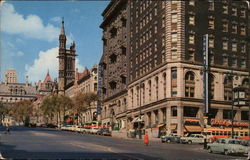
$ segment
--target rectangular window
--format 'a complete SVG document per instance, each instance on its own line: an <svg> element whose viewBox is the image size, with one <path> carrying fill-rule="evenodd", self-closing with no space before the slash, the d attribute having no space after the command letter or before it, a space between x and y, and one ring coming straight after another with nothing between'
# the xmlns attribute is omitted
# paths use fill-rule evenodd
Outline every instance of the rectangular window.
<svg viewBox="0 0 250 160"><path fill-rule="evenodd" d="M232 26L232 33L237 34L237 26L238 25L234 24Z"/></svg>
<svg viewBox="0 0 250 160"><path fill-rule="evenodd" d="M228 24L227 23L223 23L223 32L228 32Z"/></svg>
<svg viewBox="0 0 250 160"><path fill-rule="evenodd" d="M246 66L246 60L242 59L240 62L241 68L245 68Z"/></svg>
<svg viewBox="0 0 250 160"><path fill-rule="evenodd" d="M249 120L249 111L241 111L241 120Z"/></svg>
<svg viewBox="0 0 250 160"><path fill-rule="evenodd" d="M172 59L176 59L177 57L177 49L172 49L171 52L171 57Z"/></svg>
<svg viewBox="0 0 250 160"><path fill-rule="evenodd" d="M234 42L232 44L232 51L238 52L237 51L237 44L238 43Z"/></svg>
<svg viewBox="0 0 250 160"><path fill-rule="evenodd" d="M171 71L171 78L172 80L176 80L177 78L177 68L172 68Z"/></svg>
<svg viewBox="0 0 250 160"><path fill-rule="evenodd" d="M227 41L223 41L223 50L228 50L228 42Z"/></svg>
<svg viewBox="0 0 250 160"><path fill-rule="evenodd" d="M232 58L232 66L237 66L237 59L236 58Z"/></svg>
<svg viewBox="0 0 250 160"><path fill-rule="evenodd" d="M177 115L177 106L172 106L171 109L171 115L172 117L176 117Z"/></svg>
<svg viewBox="0 0 250 160"><path fill-rule="evenodd" d="M209 45L208 43L209 47L210 48L214 48L214 38L209 38Z"/></svg>
<svg viewBox="0 0 250 160"><path fill-rule="evenodd" d="M241 44L241 51L242 53L246 53L246 44L242 43L244 44Z"/></svg>
<svg viewBox="0 0 250 160"><path fill-rule="evenodd" d="M238 8L234 7L232 9L232 14L233 16L237 16L237 9Z"/></svg>
<svg viewBox="0 0 250 160"><path fill-rule="evenodd" d="M177 42L177 33L175 32L171 34L171 41L173 42Z"/></svg>
<svg viewBox="0 0 250 160"><path fill-rule="evenodd" d="M176 97L177 95L177 86L173 86L172 89L172 94L171 92L172 97Z"/></svg>
<svg viewBox="0 0 250 160"><path fill-rule="evenodd" d="M194 0L190 0L189 3L189 5L194 6L195 6L195 1Z"/></svg>
<svg viewBox="0 0 250 160"><path fill-rule="evenodd" d="M214 10L214 1L209 0L211 1L207 2L209 3L209 10Z"/></svg>
<svg viewBox="0 0 250 160"><path fill-rule="evenodd" d="M223 12L221 13L225 14L228 14L228 6L229 5L225 4L223 6Z"/></svg>
<svg viewBox="0 0 250 160"><path fill-rule="evenodd" d="M228 64L228 58L224 56L223 59L223 65L227 66Z"/></svg>
<svg viewBox="0 0 250 160"><path fill-rule="evenodd" d="M209 23L208 21L209 25L208 23L208 29L214 29L214 20L213 19L209 19Z"/></svg>
<svg viewBox="0 0 250 160"><path fill-rule="evenodd" d="M246 27L242 26L241 28L240 26L240 34L242 35L246 35Z"/></svg>
<svg viewBox="0 0 250 160"><path fill-rule="evenodd" d="M172 13L171 16L171 22L173 23L177 23L178 19L178 17L177 13Z"/></svg>
<svg viewBox="0 0 250 160"><path fill-rule="evenodd" d="M191 25L195 25L195 17L192 15L190 15L189 18L189 24Z"/></svg>
<svg viewBox="0 0 250 160"><path fill-rule="evenodd" d="M245 18L246 16L246 11L245 10L241 10L240 12L240 16L241 18Z"/></svg>
<svg viewBox="0 0 250 160"><path fill-rule="evenodd" d="M195 43L194 36L195 35L191 34L189 36L189 44L194 44Z"/></svg>

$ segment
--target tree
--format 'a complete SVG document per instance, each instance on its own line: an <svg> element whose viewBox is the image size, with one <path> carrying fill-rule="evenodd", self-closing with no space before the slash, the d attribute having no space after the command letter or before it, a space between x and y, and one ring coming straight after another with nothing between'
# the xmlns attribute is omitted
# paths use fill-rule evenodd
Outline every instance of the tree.
<svg viewBox="0 0 250 160"><path fill-rule="evenodd" d="M67 111L72 108L73 104L71 99L69 97L62 95L51 95L53 96L46 97L43 101L41 106L41 110L42 110L44 115L49 117L51 123L55 115L57 120L57 125L62 123L62 115L65 116L66 111Z"/></svg>
<svg viewBox="0 0 250 160"><path fill-rule="evenodd" d="M27 100L22 100L24 101L17 102L15 106L11 108L11 113L14 119L19 122L23 122L26 126L29 122L29 120L32 115L33 109L33 103L31 101Z"/></svg>
<svg viewBox="0 0 250 160"><path fill-rule="evenodd" d="M8 113L9 115L10 109L9 105L0 103L0 120L2 121L0 121L1 123L4 119L6 115L7 117Z"/></svg>
<svg viewBox="0 0 250 160"><path fill-rule="evenodd" d="M81 117L81 113L90 109L91 111L91 103L97 101L98 99L98 98L97 94L96 94L92 92L88 93L79 93L75 96L73 100L74 102L74 106L73 111L76 116L77 114L77 118L78 118L80 114ZM93 117L91 113L91 118L93 121Z"/></svg>

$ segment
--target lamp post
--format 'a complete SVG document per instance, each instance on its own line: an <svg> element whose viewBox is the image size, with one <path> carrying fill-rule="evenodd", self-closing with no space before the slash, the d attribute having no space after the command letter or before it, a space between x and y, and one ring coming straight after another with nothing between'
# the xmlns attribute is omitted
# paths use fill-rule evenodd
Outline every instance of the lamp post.
<svg viewBox="0 0 250 160"><path fill-rule="evenodd" d="M138 125L139 131L139 139L142 139L142 135L141 124L142 120L141 111L141 90L144 86L143 82L142 84L141 82L139 85L139 121Z"/></svg>

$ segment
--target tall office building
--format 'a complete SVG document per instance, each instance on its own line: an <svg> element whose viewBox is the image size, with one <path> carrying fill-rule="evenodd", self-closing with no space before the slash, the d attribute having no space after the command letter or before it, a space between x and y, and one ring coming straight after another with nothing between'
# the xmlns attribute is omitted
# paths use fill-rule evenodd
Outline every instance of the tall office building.
<svg viewBox="0 0 250 160"><path fill-rule="evenodd" d="M127 72L128 82L126 86L127 90L126 123L127 130L132 129L136 130L141 129L150 131L150 135L154 137L158 136L159 130L182 135L189 132L196 133L200 132L205 126L203 112L203 35L208 34L208 54L209 74L208 81L210 105L209 112L209 116L213 121L221 120L230 122L233 95L231 90L235 87L240 86L249 87L249 22L249 3L246 1L225 1L128 1L127 16L128 21L127 56L128 69ZM244 106L240 108L234 108L233 116L235 121L240 123L234 127L246 127L246 123L249 118L248 106ZM110 10L110 5L122 1L112 1L109 6L105 11ZM104 109L102 115L107 115L108 111ZM108 19L107 26L112 23ZM106 92L110 92L108 87Z"/></svg>

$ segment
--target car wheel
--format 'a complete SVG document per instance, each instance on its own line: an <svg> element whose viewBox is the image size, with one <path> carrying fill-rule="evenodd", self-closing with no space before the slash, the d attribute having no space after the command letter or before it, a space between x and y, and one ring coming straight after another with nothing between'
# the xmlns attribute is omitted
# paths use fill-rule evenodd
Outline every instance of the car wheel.
<svg viewBox="0 0 250 160"><path fill-rule="evenodd" d="M172 141L168 140L167 139L167 143L170 143Z"/></svg>
<svg viewBox="0 0 250 160"><path fill-rule="evenodd" d="M229 151L228 150L224 150L224 154L227 155L229 155Z"/></svg>
<svg viewBox="0 0 250 160"><path fill-rule="evenodd" d="M209 147L208 150L209 153L213 153L212 149Z"/></svg>
<svg viewBox="0 0 250 160"><path fill-rule="evenodd" d="M189 139L188 144L192 144L192 141L190 140Z"/></svg>

